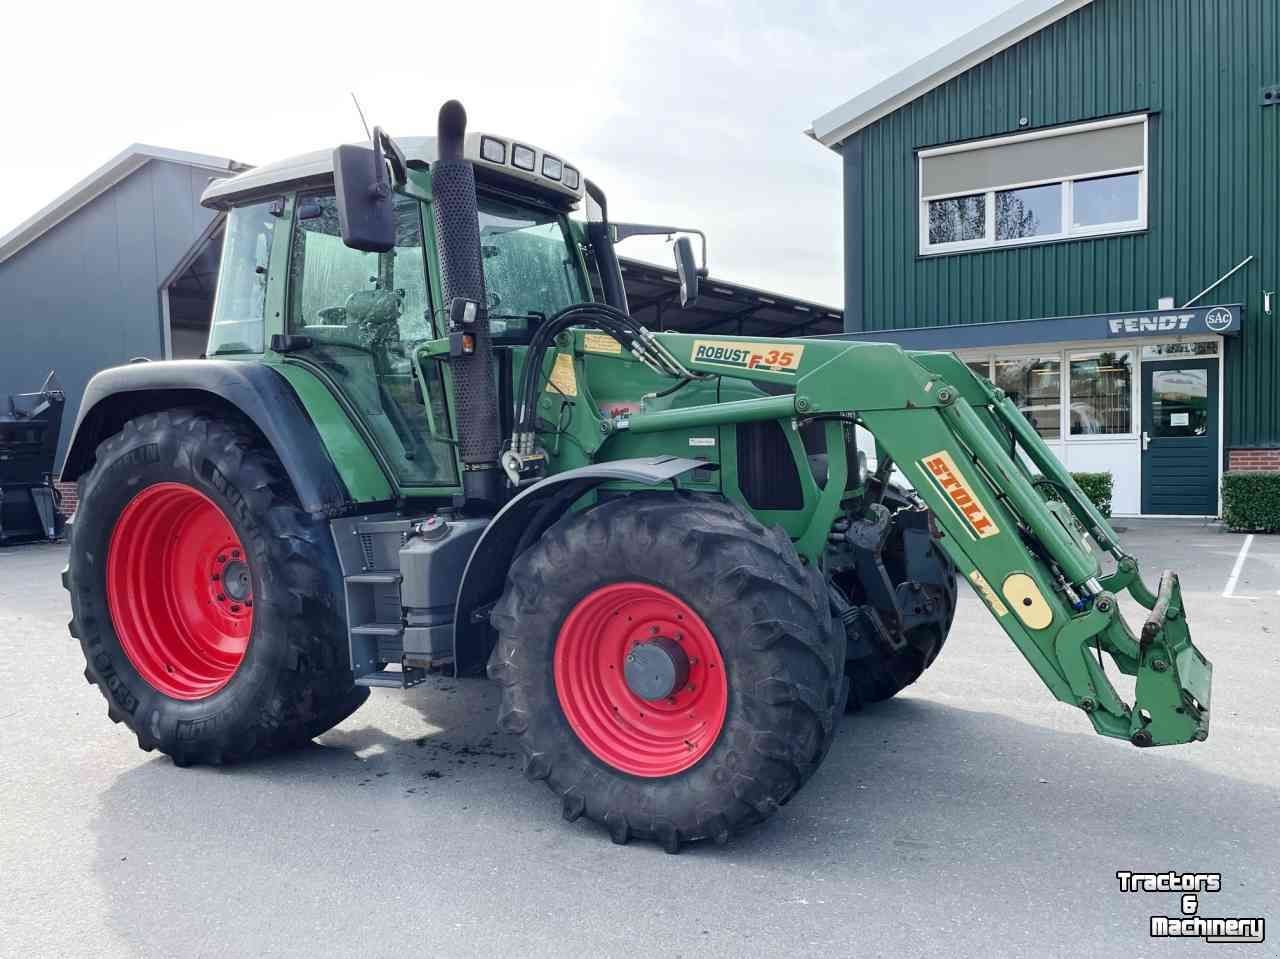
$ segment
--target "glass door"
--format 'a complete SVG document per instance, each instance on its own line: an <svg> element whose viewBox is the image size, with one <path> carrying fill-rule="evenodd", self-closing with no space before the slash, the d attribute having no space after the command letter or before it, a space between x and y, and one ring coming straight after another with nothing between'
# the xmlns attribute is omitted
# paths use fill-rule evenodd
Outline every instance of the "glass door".
<svg viewBox="0 0 1280 959"><path fill-rule="evenodd" d="M1142 513L1176 515L1216 515L1218 504L1218 364L1216 360L1185 360L1142 363Z"/></svg>

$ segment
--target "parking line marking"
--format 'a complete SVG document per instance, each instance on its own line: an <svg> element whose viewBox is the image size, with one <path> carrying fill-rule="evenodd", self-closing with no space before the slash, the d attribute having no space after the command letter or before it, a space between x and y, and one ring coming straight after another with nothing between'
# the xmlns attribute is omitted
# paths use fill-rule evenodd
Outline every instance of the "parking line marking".
<svg viewBox="0 0 1280 959"><path fill-rule="evenodd" d="M1223 598L1232 598L1249 599L1253 597L1235 596L1234 592L1243 568L1244 563L1254 538L1254 534L1249 534L1245 538L1222 594Z"/></svg>

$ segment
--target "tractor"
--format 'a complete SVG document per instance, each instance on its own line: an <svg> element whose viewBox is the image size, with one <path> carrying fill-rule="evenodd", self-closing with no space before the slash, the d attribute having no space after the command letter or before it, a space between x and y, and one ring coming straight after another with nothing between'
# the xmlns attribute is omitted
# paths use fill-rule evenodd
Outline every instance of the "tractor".
<svg viewBox="0 0 1280 959"><path fill-rule="evenodd" d="M585 815L618 842L653 840L670 852L699 839L723 843L788 802L823 762L843 713L895 696L935 661L952 625L959 578L967 582L1056 698L1082 711L1098 733L1144 747L1205 739L1212 667L1191 642L1177 575L1166 571L1153 591L1110 527L1007 396L950 354L832 338L765 338L652 332L630 315L615 245L630 234L671 234L683 304L696 298L706 267L685 230L609 221L606 194L563 157L515 138L467 131L465 110L453 100L440 109L437 137L395 139L377 127L368 141L292 158L210 183L201 202L225 213L225 239L206 358L133 364L100 372L87 386L61 478L80 483L66 572L75 636L112 719L179 766L241 762L305 743L349 717L377 686L414 687L434 672L487 677L502 686L498 726L518 739L527 778L546 782L570 822ZM1126 591L1149 613L1136 632L1123 619L1116 597ZM1118 672L1137 678L1131 705L1112 687L1103 653Z"/></svg>

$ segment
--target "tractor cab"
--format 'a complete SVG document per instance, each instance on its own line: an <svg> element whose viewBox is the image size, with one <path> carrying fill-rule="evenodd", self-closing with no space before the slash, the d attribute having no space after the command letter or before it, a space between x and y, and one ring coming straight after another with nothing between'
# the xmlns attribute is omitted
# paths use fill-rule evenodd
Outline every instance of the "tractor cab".
<svg viewBox="0 0 1280 959"><path fill-rule="evenodd" d="M220 358L274 356L302 362L337 389L351 412L372 436L383 463L402 491L437 494L459 486L459 469L440 364L417 365L417 347L448 332L432 210L431 167L437 157L435 137L410 137L395 141L403 182L392 188L387 199L391 241L385 250L361 250L344 241L341 204L334 182L334 151L325 150L273 163L209 185L201 202L227 211L227 228L207 355ZM539 320L591 297L580 227L568 218L583 200L583 179L577 167L540 148L504 137L474 132L466 137L463 155L476 167L477 220L490 330L498 341L522 342Z"/></svg>

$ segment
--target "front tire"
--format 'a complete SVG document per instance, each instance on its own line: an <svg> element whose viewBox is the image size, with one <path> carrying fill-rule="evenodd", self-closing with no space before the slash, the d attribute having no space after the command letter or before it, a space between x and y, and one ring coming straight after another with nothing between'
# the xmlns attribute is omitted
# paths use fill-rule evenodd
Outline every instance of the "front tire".
<svg viewBox="0 0 1280 959"><path fill-rule="evenodd" d="M889 638L868 625L868 621L855 616L848 620L845 672L849 682L846 710L854 713L868 705L888 700L918 680L939 656L953 624L957 601L956 571L954 566L932 534L921 503L912 493L891 484L884 492L881 504L893 514L893 526L880 558L894 590L911 581L920 587L912 601L920 603L926 614L914 616L911 627ZM854 572L835 575L830 583L841 606L848 610L848 603L865 601L865 593Z"/></svg>
<svg viewBox="0 0 1280 959"><path fill-rule="evenodd" d="M719 842L774 813L814 773L830 746L841 697L844 635L833 623L821 575L802 564L785 532L764 527L732 504L704 496L639 493L619 498L563 519L511 565L505 592L491 615L499 636L488 674L503 686L500 727L520 737L527 777L545 782L561 799L566 820L584 816L606 827L614 842L655 838L671 853L683 843L710 837ZM647 648L670 683L639 695L633 654Z"/></svg>
<svg viewBox="0 0 1280 959"><path fill-rule="evenodd" d="M248 426L195 410L176 409L135 418L97 447L95 466L82 479L64 584L70 592L73 617L68 627L86 655L85 675L107 698L109 717L130 727L144 750L160 749L181 765L240 761L301 744L343 720L367 698L368 689L354 687L346 649L341 574L326 522L303 513L277 457Z"/></svg>

